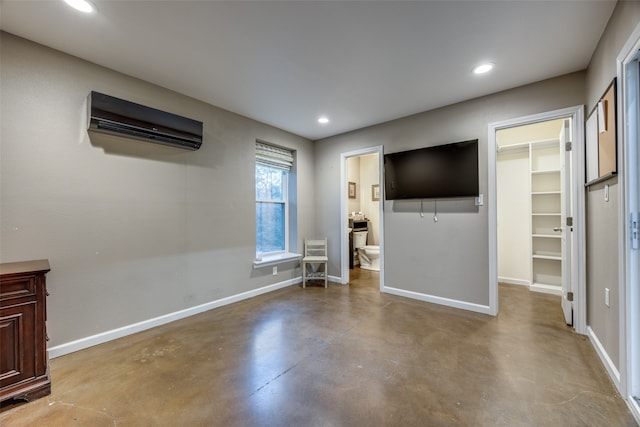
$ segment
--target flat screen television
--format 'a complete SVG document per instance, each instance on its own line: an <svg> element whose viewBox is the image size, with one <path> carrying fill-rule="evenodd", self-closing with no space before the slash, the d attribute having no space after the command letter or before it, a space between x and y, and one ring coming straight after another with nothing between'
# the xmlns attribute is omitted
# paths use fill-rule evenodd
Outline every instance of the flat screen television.
<svg viewBox="0 0 640 427"><path fill-rule="evenodd" d="M478 158L478 139L388 154L384 154L385 190L385 199L389 200L404 199L427 199L476 197L479 193Z"/></svg>

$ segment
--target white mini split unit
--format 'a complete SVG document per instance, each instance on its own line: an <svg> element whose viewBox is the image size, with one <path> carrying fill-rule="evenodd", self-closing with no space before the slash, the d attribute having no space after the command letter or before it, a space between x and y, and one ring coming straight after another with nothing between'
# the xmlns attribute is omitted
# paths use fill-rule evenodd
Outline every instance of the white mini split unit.
<svg viewBox="0 0 640 427"><path fill-rule="evenodd" d="M92 91L88 98L88 134L96 133L107 134L126 139L132 139L190 150L198 150L202 144L203 128L203 123L198 121L96 92Z"/></svg>

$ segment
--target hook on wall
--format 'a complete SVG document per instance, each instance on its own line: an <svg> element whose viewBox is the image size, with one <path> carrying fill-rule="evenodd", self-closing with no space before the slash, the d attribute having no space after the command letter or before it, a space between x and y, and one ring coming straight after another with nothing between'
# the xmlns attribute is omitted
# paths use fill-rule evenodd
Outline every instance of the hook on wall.
<svg viewBox="0 0 640 427"><path fill-rule="evenodd" d="M437 211L437 200L434 200L434 216L433 220L436 224L438 222Z"/></svg>

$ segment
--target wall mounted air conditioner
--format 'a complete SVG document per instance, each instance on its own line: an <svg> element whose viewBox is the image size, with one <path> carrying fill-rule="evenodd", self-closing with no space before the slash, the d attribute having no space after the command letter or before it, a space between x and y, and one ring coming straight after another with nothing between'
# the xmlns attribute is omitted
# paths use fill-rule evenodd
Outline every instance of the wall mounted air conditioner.
<svg viewBox="0 0 640 427"><path fill-rule="evenodd" d="M202 145L203 127L202 122L180 116L93 91L88 96L88 115L89 119L88 128L89 133L102 133L124 138L138 140L196 151Z"/></svg>

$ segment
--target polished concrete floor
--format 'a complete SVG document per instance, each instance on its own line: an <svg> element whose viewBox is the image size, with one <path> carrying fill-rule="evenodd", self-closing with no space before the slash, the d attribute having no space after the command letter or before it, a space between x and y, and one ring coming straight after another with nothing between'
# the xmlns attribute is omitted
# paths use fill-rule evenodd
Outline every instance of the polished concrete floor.
<svg viewBox="0 0 640 427"><path fill-rule="evenodd" d="M500 286L500 314L496 318L379 293L377 273L357 270L349 286L294 286L52 360L52 395L33 402L5 408L0 416L0 426L448 426L635 426L634 420L606 374L588 339L574 333L564 325L557 297L533 293L521 287Z"/></svg>

